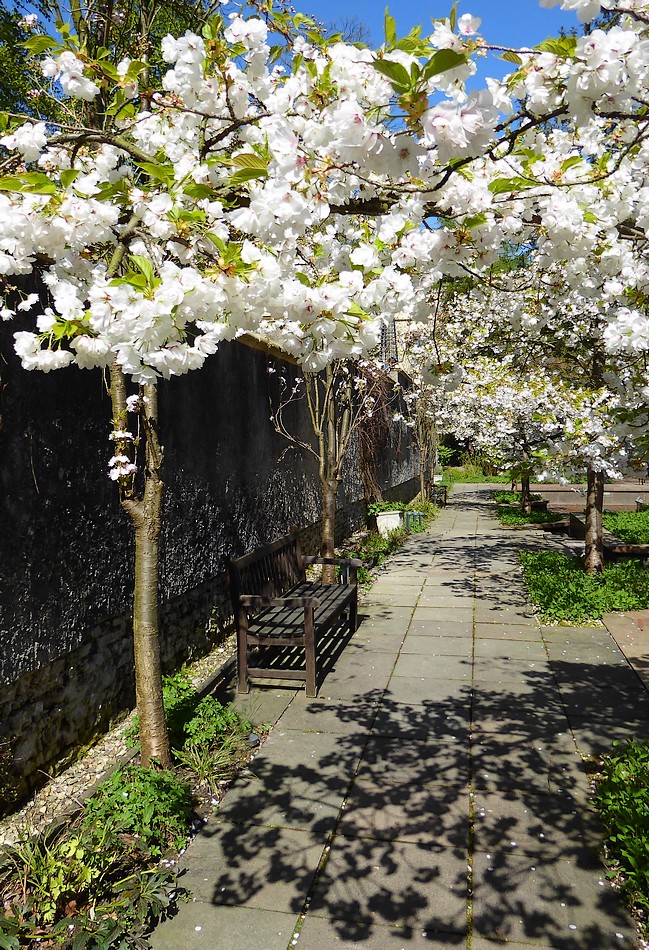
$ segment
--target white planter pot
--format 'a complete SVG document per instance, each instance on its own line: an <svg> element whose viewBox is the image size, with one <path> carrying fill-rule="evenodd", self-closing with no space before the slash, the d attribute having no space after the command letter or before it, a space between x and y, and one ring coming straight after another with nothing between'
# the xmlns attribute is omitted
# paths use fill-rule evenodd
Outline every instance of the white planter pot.
<svg viewBox="0 0 649 950"><path fill-rule="evenodd" d="M399 510L388 511L380 512L376 514L378 532L385 537L389 532L401 527L403 527L404 516L403 511Z"/></svg>

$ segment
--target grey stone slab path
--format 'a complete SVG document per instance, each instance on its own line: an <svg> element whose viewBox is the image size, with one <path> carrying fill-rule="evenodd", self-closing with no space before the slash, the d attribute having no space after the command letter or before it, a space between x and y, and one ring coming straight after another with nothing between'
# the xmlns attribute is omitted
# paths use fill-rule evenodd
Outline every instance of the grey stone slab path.
<svg viewBox="0 0 649 950"><path fill-rule="evenodd" d="M382 573L361 607L359 628L323 680L317 699L307 700L301 690L257 688L241 700L252 718L276 722L268 739L182 858L183 882L194 897L152 936L155 950L201 947L228 950L329 950L406 950L460 948L467 950L601 950L637 946L634 927L608 884L597 854L600 834L582 758L610 747L612 739L647 735L649 692L607 629L543 627L533 615L522 588L517 556L521 547L536 547L547 539L531 531L508 531L497 524L488 490L456 486L449 504L426 534L413 537Z"/></svg>

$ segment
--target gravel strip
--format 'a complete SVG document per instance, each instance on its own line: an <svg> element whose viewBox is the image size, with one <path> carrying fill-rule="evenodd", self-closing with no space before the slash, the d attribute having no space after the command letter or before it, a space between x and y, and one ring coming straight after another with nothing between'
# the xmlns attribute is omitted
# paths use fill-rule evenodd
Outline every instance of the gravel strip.
<svg viewBox="0 0 649 950"><path fill-rule="evenodd" d="M44 831L55 819L59 819L75 810L98 782L118 765L136 755L135 751L127 747L124 736L132 722L134 711L121 723L100 739L83 757L46 783L20 810L0 820L0 847L14 844L25 834L33 835ZM195 688L200 689L236 651L236 634L232 634L210 653L186 668Z"/></svg>

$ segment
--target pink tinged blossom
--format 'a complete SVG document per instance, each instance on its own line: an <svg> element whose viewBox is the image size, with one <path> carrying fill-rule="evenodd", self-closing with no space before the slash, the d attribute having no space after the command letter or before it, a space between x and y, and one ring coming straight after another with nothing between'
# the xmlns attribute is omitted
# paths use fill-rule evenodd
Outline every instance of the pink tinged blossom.
<svg viewBox="0 0 649 950"><path fill-rule="evenodd" d="M461 35L470 36L476 34L482 22L481 18L473 16L467 13L459 17L458 22L457 20L458 31Z"/></svg>

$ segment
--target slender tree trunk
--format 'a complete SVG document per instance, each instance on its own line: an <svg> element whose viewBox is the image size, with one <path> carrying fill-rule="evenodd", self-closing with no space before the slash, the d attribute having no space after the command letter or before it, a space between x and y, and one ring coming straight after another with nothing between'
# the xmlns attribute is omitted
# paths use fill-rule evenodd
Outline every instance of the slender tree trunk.
<svg viewBox="0 0 649 950"><path fill-rule="evenodd" d="M529 474L521 475L521 492L522 498L521 503L523 512L526 514L531 514L532 508L530 486L530 479Z"/></svg>
<svg viewBox="0 0 649 950"><path fill-rule="evenodd" d="M588 474L585 527L585 572L589 574L603 573L604 568L603 537L603 528L602 521L604 490L604 473L595 471L589 467Z"/></svg>
<svg viewBox="0 0 649 950"><path fill-rule="evenodd" d="M321 557L333 557L335 550L335 536L336 502L338 487L338 481L333 478L327 478L322 483L322 520ZM330 584L336 583L336 574L335 567L331 565L323 565L322 582Z"/></svg>
<svg viewBox="0 0 649 950"><path fill-rule="evenodd" d="M120 501L133 526L135 535L135 575L133 623L136 699L140 728L141 752L142 765L149 766L155 761L165 768L171 767L171 755L164 713L158 615L159 547L161 533L163 485L160 475L162 459L162 449L158 440L157 426L158 418L156 385L147 383L142 389L140 414L144 444L144 483L141 497L137 496L132 480L120 480ZM124 427L126 416L126 390L124 377L120 368L114 365L111 372L111 393L116 427Z"/></svg>

